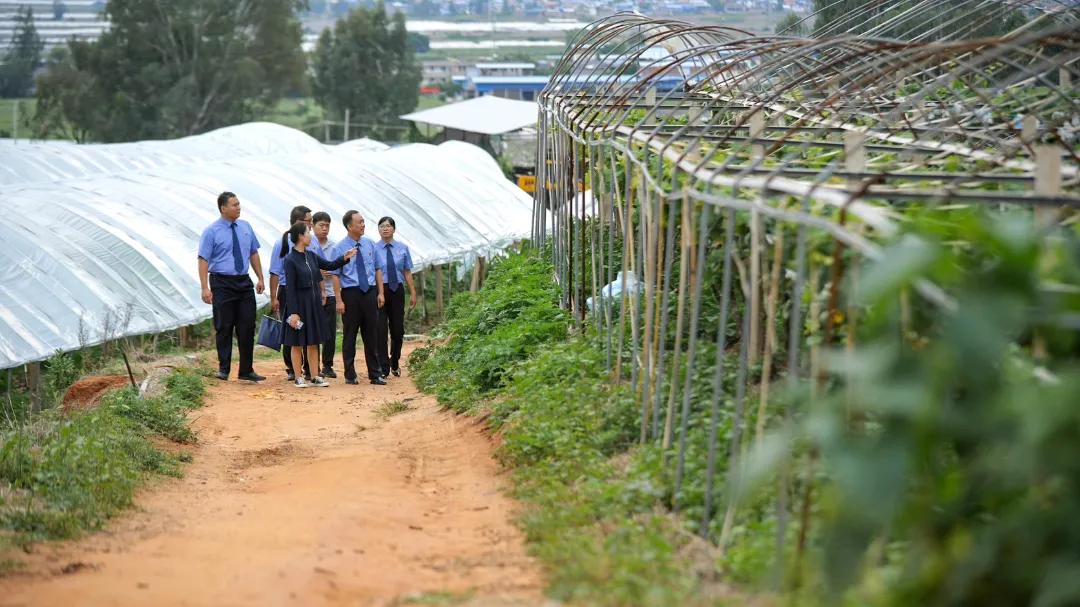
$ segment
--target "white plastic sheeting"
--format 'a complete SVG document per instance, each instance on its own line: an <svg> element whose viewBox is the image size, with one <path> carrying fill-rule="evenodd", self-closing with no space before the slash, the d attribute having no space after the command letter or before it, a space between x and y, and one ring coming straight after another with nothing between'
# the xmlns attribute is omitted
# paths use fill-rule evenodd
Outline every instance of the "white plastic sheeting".
<svg viewBox="0 0 1080 607"><path fill-rule="evenodd" d="M273 241L286 229L290 209L299 203L332 216L331 240L346 235L340 219L346 210L357 209L368 219L369 236L378 239L374 223L384 214L396 218L398 239L410 246L418 270L428 265L491 256L530 232L532 199L506 179L493 159L478 147L455 141L436 146L414 144L391 148L364 139L328 147L302 133L279 125L252 123L173 141L102 145L0 141L0 204L6 219L0 226L0 368L7 368L113 338L168 330L209 319L212 309L200 300L196 250L201 231L218 217L215 198L223 190L235 191L241 202L241 218L251 222L260 240L264 278Z"/></svg>

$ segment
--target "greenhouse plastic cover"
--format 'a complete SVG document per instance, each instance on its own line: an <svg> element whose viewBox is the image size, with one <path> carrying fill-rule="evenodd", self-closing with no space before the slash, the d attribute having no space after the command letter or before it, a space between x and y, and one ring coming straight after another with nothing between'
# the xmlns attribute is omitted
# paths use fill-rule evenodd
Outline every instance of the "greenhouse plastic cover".
<svg viewBox="0 0 1080 607"><path fill-rule="evenodd" d="M196 249L202 230L219 217L215 197L224 190L235 192L242 203L241 218L251 223L259 240L265 282L271 248L287 227L290 208L302 204L332 216L331 240L346 236L340 217L351 208L368 218L368 236L378 240L373 224L384 215L396 218L397 239L410 246L417 271L429 265L493 255L530 233L532 199L504 177L495 160L477 146L453 141L439 145L413 144L390 148L372 140L357 140L334 146L324 145L301 132L280 125L252 123L176 140L98 145L0 140L0 198L6 220L0 226L0 263L5 268L0 285L0 368L8 368L117 337L158 332L196 323L211 317L211 307L201 301Z"/></svg>

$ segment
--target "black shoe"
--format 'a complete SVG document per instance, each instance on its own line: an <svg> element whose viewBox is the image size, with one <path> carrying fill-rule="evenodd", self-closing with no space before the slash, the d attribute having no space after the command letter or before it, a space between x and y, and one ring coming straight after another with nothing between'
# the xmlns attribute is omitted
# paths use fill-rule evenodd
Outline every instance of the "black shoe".
<svg viewBox="0 0 1080 607"><path fill-rule="evenodd" d="M358 385L358 382L356 378L347 378L344 383L348 385Z"/></svg>
<svg viewBox="0 0 1080 607"><path fill-rule="evenodd" d="M287 371L287 381L294 382L296 378L296 376L293 372L289 371Z"/></svg>
<svg viewBox="0 0 1080 607"><path fill-rule="evenodd" d="M309 383L313 381L313 379L310 374L305 373L304 376L305 381L309 382Z"/></svg>
<svg viewBox="0 0 1080 607"><path fill-rule="evenodd" d="M393 368L392 370L391 368L391 373L396 377L400 377L401 373L400 368Z"/></svg>
<svg viewBox="0 0 1080 607"><path fill-rule="evenodd" d="M260 382L266 379L265 377L258 374L254 372L249 373L240 375L239 374L238 379L246 381L255 382Z"/></svg>
<svg viewBox="0 0 1080 607"><path fill-rule="evenodd" d="M220 380L227 381L229 376L229 373L225 371L219 371L213 376Z"/></svg>
<svg viewBox="0 0 1080 607"><path fill-rule="evenodd" d="M384 378L380 376L378 376L378 377L370 379L370 383L372 384L379 385L386 385L386 382Z"/></svg>
<svg viewBox="0 0 1080 607"><path fill-rule="evenodd" d="M335 372L331 368L327 368L322 371L321 375L324 377L329 378L337 378L337 376Z"/></svg>

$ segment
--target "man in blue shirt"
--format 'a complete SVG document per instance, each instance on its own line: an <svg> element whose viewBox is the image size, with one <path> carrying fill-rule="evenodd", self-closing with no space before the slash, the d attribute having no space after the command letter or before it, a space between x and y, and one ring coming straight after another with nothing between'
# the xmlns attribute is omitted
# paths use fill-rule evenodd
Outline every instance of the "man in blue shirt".
<svg viewBox="0 0 1080 607"><path fill-rule="evenodd" d="M256 308L255 293L261 294L264 288L259 251L260 244L250 224L239 219L241 208L237 196L231 192L223 192L217 199L220 217L203 231L198 250L198 264L203 302L212 305L216 342L219 364L218 379L227 380L231 369L232 338L235 330L239 355L239 379L256 382L266 379L253 371L253 358ZM253 288L248 268L254 268L257 281Z"/></svg>
<svg viewBox="0 0 1080 607"><path fill-rule="evenodd" d="M341 299L337 302L337 310L343 314L343 339L342 354L346 384L357 384L357 375L354 365L357 333L359 332L363 342L368 378L371 384L385 385L385 380L382 376L376 346L376 328L379 308L384 304L383 275L384 263L375 252L375 245L371 239L364 237L365 221L358 211L350 210L345 213L342 220L349 234L335 246L331 257L335 259L351 248L358 248L358 253L352 260L339 270Z"/></svg>
<svg viewBox="0 0 1080 607"><path fill-rule="evenodd" d="M272 249L269 271L271 306L272 313L277 314L285 305L286 281L284 266L284 257L281 253L281 240L276 239ZM302 221L310 226L312 225L312 214L311 209L302 205L291 208L289 222L289 229L296 222ZM291 352L289 348L282 348L283 361L286 369L287 381L295 381L295 372L292 365ZM311 371L305 348L302 354L304 378L308 381L312 381ZM321 257L322 251L313 239L310 249Z"/></svg>
<svg viewBox="0 0 1080 607"><path fill-rule="evenodd" d="M340 283L336 272L324 272L323 309L329 330L326 341L321 345L321 357L322 361L320 375L324 377L333 378L338 377L333 369L333 363L336 347L337 319L337 303L340 299ZM313 214L314 232L311 247L319 255L328 261L333 261L329 256L335 246L335 242L329 238L331 219L328 213L321 211Z"/></svg>

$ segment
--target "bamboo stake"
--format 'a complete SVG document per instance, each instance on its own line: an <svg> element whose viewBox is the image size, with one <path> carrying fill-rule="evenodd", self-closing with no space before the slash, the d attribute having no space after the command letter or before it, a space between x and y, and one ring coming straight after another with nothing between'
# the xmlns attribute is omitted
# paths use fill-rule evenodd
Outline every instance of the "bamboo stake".
<svg viewBox="0 0 1080 607"><path fill-rule="evenodd" d="M680 273L678 291L676 329L675 341L673 351L672 370L666 412L662 447L665 451L670 448L672 440L674 413L681 368L681 354L687 290L687 281L689 272L689 265L692 260L694 247L694 229L688 193L684 190L680 247Z"/></svg>
<svg viewBox="0 0 1080 607"><path fill-rule="evenodd" d="M648 423L652 413L651 384L653 361L652 353L653 333L653 312L656 296L656 269L657 265L654 228L657 218L653 208L652 192L643 181L644 197L642 207L644 225L642 247L644 247L645 264L644 271L645 300L641 348L640 352L644 354L641 381L642 415L640 430L640 442L644 443L647 439Z"/></svg>
<svg viewBox="0 0 1080 607"><path fill-rule="evenodd" d="M770 286L766 308L766 333L764 346L763 365L759 402L755 435L755 444L760 445L764 434L766 414L770 391L773 357L776 347L776 315L779 298L780 279L784 254L784 227L778 223L774 232L773 266L770 278ZM792 305L800 305L797 301Z"/></svg>

